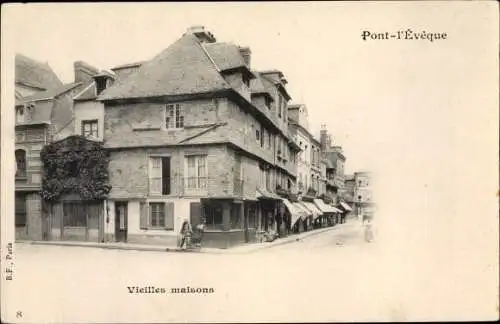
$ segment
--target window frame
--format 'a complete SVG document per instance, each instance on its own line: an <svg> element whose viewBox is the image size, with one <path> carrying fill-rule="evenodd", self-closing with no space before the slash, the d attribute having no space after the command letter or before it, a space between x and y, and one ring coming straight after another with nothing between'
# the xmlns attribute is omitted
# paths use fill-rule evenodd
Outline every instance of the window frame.
<svg viewBox="0 0 500 324"><path fill-rule="evenodd" d="M185 125L185 117L183 113L183 106L179 103L172 104L166 104L164 107L164 116L162 124L162 127L167 130L175 130L184 129ZM167 123L167 119L170 119L168 121ZM172 125L173 127L168 126Z"/></svg>
<svg viewBox="0 0 500 324"><path fill-rule="evenodd" d="M208 189L208 154L191 154L185 156L184 160L185 172L185 189ZM193 169L196 175L191 176L189 172L190 169L189 164L189 159L194 158L194 164ZM204 176L200 176L200 161L203 157L204 163L203 167L204 171ZM191 186L189 179L194 178L195 186Z"/></svg>
<svg viewBox="0 0 500 324"><path fill-rule="evenodd" d="M27 150L23 148L19 148L15 150L16 168L16 177L26 177L27 173L27 159L28 153L27 155ZM23 156L23 160L22 161L24 165L23 166L25 167L21 168L19 166L17 152L22 152Z"/></svg>
<svg viewBox="0 0 500 324"><path fill-rule="evenodd" d="M97 119L87 119L85 120L81 120L81 135L86 138L90 136L95 138L99 138L99 120ZM86 135L86 126L90 126L90 133ZM95 124L95 136L93 127Z"/></svg>
<svg viewBox="0 0 500 324"><path fill-rule="evenodd" d="M149 225L148 228L153 229L165 229L166 225L166 203L164 202L150 201L149 204L149 208L148 221ZM159 206L159 210L160 214L156 216L156 225L153 225L153 205L158 206ZM160 219L161 221L160 215L164 216L163 217L163 224L161 224Z"/></svg>

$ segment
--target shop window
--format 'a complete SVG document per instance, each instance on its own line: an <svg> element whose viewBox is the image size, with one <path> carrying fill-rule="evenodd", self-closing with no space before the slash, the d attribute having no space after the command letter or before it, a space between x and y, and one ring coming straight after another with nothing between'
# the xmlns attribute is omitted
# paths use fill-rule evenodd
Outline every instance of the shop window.
<svg viewBox="0 0 500 324"><path fill-rule="evenodd" d="M241 207L241 205L239 204L232 204L231 207L231 228L234 229L238 229L242 228Z"/></svg>
<svg viewBox="0 0 500 324"><path fill-rule="evenodd" d="M222 224L223 220L223 210L222 205L218 204L207 204L203 206L203 214L205 218L206 222L206 227L208 228L215 229L219 229Z"/></svg>

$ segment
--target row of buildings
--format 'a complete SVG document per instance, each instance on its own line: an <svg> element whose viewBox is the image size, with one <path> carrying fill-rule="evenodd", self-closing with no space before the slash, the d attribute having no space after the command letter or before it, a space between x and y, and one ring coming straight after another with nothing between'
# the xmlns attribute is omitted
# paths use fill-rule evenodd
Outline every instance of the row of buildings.
<svg viewBox="0 0 500 324"><path fill-rule="evenodd" d="M206 219L205 245L223 247L260 240L265 231L289 229L296 232L337 223L339 214L350 211L354 201L340 198L346 192L344 171L345 157L341 148L333 145L326 129L322 129L319 141L309 130L306 104L292 104L284 72L277 70L259 71L252 66L250 48L216 40L204 27L191 27L180 38L151 60L119 66L107 70L99 69L81 61L74 63L75 82L63 84L48 65L20 55L16 55L16 235L17 239L50 240L122 241L160 244L174 242L183 220L188 220L194 225Z"/></svg>

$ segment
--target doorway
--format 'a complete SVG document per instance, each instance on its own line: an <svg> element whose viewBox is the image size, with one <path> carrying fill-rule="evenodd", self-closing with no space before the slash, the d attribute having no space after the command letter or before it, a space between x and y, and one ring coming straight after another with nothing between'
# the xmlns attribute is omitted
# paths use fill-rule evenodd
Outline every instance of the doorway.
<svg viewBox="0 0 500 324"><path fill-rule="evenodd" d="M115 240L118 242L127 242L128 222L128 202L115 202Z"/></svg>

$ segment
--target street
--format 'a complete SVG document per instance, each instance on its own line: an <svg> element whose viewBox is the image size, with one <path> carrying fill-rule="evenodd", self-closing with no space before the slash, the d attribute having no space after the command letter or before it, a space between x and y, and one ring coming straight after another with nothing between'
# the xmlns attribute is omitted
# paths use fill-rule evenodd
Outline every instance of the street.
<svg viewBox="0 0 500 324"><path fill-rule="evenodd" d="M248 322L293 321L403 320L411 314L407 305L402 305L404 292L409 287L393 280L399 276L393 271L395 262L390 261L379 242L369 243L364 242L359 222L353 221L340 227L290 243L245 254L228 254L145 252L75 247L45 246L18 244L15 249L15 276L8 288L8 307L13 313L22 312L17 320L31 323L52 322L149 322L244 321ZM187 288L213 288L214 293L198 294L171 294L171 288ZM168 293L129 293L136 287L162 288Z"/></svg>

